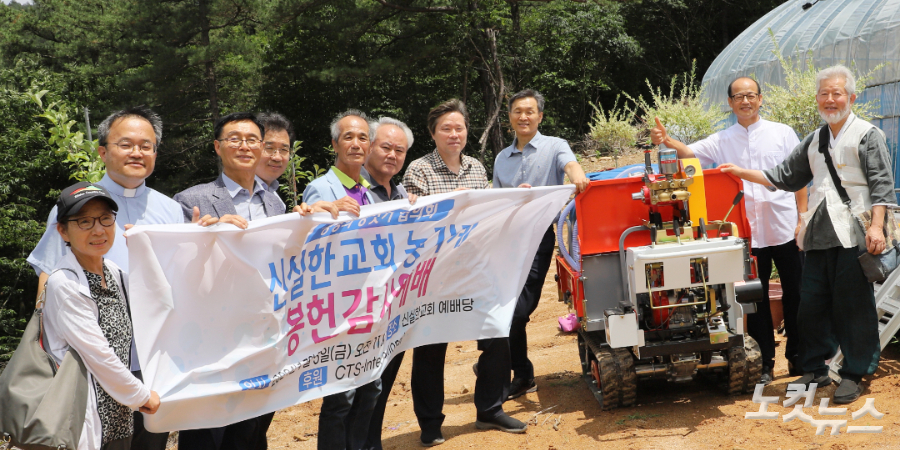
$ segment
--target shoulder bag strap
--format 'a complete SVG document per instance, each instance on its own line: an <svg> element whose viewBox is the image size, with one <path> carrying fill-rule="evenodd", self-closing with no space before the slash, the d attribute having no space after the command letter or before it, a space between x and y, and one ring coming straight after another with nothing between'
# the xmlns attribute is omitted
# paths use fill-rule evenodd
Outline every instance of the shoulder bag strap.
<svg viewBox="0 0 900 450"><path fill-rule="evenodd" d="M43 321L43 309L47 293L47 288L49 281L49 275L47 280L44 285L44 289L38 302L37 312L39 316L39 344L41 348L53 363L54 367L54 376L59 366L56 363L54 358L46 348L45 343L45 335ZM77 278L77 274L74 270L67 268L61 268L53 271L50 275L60 270L66 270L72 272Z"/></svg>
<svg viewBox="0 0 900 450"><path fill-rule="evenodd" d="M821 128L819 135L819 144L818 151L823 155L836 190L838 193L843 203L850 207L850 199L837 174L828 148L830 138L827 124Z"/></svg>

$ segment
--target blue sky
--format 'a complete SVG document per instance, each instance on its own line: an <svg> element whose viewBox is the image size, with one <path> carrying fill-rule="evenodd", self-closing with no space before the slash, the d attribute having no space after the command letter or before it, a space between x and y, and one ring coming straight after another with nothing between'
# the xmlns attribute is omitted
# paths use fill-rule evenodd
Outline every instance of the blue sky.
<svg viewBox="0 0 900 450"><path fill-rule="evenodd" d="M23 4L30 4L34 2L31 0L16 0L18 3ZM0 0L1 2L5 4L8 4L12 1L10 0Z"/></svg>

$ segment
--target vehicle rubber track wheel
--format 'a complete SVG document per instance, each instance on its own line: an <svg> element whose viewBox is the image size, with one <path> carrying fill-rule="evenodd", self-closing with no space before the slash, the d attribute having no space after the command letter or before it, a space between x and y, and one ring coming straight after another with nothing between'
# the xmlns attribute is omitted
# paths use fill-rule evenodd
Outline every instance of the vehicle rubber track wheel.
<svg viewBox="0 0 900 450"><path fill-rule="evenodd" d="M756 385L760 380L762 373L762 357L760 348L758 344L753 338L748 335L744 335L745 367L746 366L743 387L743 393L753 393Z"/></svg>
<svg viewBox="0 0 900 450"><path fill-rule="evenodd" d="M736 395L743 392L746 368L746 354L743 346L739 347L730 347L727 352L728 364L728 370L727 377L724 388L729 395Z"/></svg>
<svg viewBox="0 0 900 450"><path fill-rule="evenodd" d="M637 383L637 379L634 366L634 359L631 352L626 348L613 349L613 353L617 364L617 373L619 377L619 391L620 405L624 407L634 405L636 399Z"/></svg>
<svg viewBox="0 0 900 450"><path fill-rule="evenodd" d="M605 346L595 352L595 359L592 360L592 374L597 386L597 390L600 397L601 408L604 410L610 410L618 407L620 403L619 380L616 359L609 347Z"/></svg>

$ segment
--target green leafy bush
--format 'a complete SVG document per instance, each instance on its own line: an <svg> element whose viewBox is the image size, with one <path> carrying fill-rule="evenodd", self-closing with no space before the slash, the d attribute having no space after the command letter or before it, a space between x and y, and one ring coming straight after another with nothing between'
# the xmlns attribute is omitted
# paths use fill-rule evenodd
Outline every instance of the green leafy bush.
<svg viewBox="0 0 900 450"><path fill-rule="evenodd" d="M616 166L618 166L617 158L622 151L636 146L639 130L633 125L635 113L624 105L619 107L619 97L612 108L606 111L600 106L593 104L594 112L589 128L588 139L592 141L592 147L601 155L613 155L616 159Z"/></svg>
<svg viewBox="0 0 900 450"><path fill-rule="evenodd" d="M282 176L279 189L287 200L286 205L288 211L301 202L300 197L303 195L297 190L298 183L305 185L324 174L327 170L315 164L311 170L303 170L303 163L308 158L300 155L300 150L302 146L302 142L298 140L293 143L292 157L288 164L288 168Z"/></svg>
<svg viewBox="0 0 900 450"><path fill-rule="evenodd" d="M761 114L768 120L786 124L795 130L801 139L818 128L824 123L819 114L815 97L817 92L816 77L818 70L813 64L812 54L808 55L805 65L794 59L784 57L778 44L771 30L768 30L775 47L773 52L780 62L785 75L784 85L765 84ZM873 100L865 103L855 102L851 109L854 114L865 120L870 120L878 106L878 100ZM873 73L885 66L881 64L866 74L855 74L857 96L865 89L867 81L872 78Z"/></svg>
<svg viewBox="0 0 900 450"><path fill-rule="evenodd" d="M50 91L45 89L37 92L28 92L26 96L43 111L38 117L46 119L51 125L49 143L54 146L57 154L63 157L71 172L70 178L79 181L99 182L105 174L105 167L97 152L98 140L87 141L82 131L71 131L77 121L69 119L69 108L64 102L55 101L44 107L42 98Z"/></svg>
<svg viewBox="0 0 900 450"><path fill-rule="evenodd" d="M627 95L625 96L634 102L638 111L643 112L638 115L640 129L648 131L655 126L655 120L657 116L666 128L669 135L678 140L685 143L692 143L704 138L722 129L728 114L716 108L706 108L702 100L703 88L698 85L696 77L696 62L690 72L671 78L668 95L659 87L654 88L647 79L647 84L651 92L649 101L640 96L636 100Z"/></svg>

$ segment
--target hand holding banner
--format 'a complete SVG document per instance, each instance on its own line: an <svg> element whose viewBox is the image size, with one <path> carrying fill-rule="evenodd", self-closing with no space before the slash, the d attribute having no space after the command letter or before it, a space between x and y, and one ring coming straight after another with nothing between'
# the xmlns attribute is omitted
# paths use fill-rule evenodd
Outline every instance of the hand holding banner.
<svg viewBox="0 0 900 450"><path fill-rule="evenodd" d="M291 214L251 222L246 231L226 224L204 228L189 224L136 226L127 233L130 259L130 292L136 344L145 383L160 394L162 403L158 413L144 418L147 429L155 432L221 426L359 386L376 379L395 353L421 345L507 336L516 301L542 236L572 192L571 185L545 188L462 191L420 198L414 207L403 201L364 206L358 219L346 215L334 220L322 213L309 218Z"/></svg>

